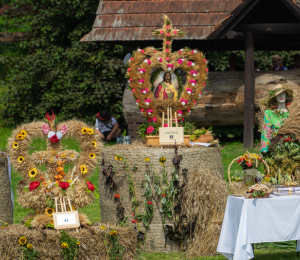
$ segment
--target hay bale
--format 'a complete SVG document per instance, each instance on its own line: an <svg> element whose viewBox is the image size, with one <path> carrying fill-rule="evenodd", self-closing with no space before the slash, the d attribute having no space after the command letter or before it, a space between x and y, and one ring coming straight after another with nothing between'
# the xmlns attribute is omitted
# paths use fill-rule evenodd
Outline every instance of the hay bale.
<svg viewBox="0 0 300 260"><path fill-rule="evenodd" d="M12 224L13 222L13 211L12 206L13 208L12 201L11 192L11 188L9 176L9 163L7 157L7 155L3 153L0 153L0 188L1 186L0 195L0 221L6 222Z"/></svg>
<svg viewBox="0 0 300 260"><path fill-rule="evenodd" d="M59 239L61 235L55 230L45 230L45 235L36 229L28 229L23 225L17 224L19 225L11 225L4 229L0 229L0 259L12 260L21 259L21 253L20 246L18 241L21 236L25 236L27 239L27 243L31 243L35 249L41 254L41 259L47 260L62 259L61 250L61 245ZM80 241L79 254L76 259L107 260L109 260L105 247L104 240L104 231L101 229L99 224L92 226L93 231L86 229L80 229L78 233L71 231L68 232L71 237ZM122 259L136 259L136 233L133 229L127 228L122 228L119 226L110 226L110 228L116 230L120 245L125 247L125 251ZM109 226L106 226L106 230L109 230Z"/></svg>
<svg viewBox="0 0 300 260"><path fill-rule="evenodd" d="M131 145L119 145L103 148L103 156L106 166L100 166L99 183L99 188L101 215L102 222L111 222L115 223L119 220L120 216L118 208L118 202L114 198L114 190L112 190L105 183L106 178L101 171L109 165L113 165L116 170L114 176L114 180L119 188L117 190L121 197L122 204L125 209L125 217L128 217L127 222L130 223L133 218L131 214L133 212L129 190L128 173L124 168L124 162L115 160L115 155L121 155L129 164L131 168L137 167L136 172L133 172L133 179L135 186L136 196L139 202L138 213L143 215L144 211L144 188L141 187L141 183L145 180L146 168L145 157L149 157L158 176L162 177L162 168L159 163L159 158L163 156L166 157L165 168L169 173L173 168L172 159L174 156L174 148L166 147L162 149L160 148L148 147L138 142ZM194 147L190 148L186 147L180 147L177 154L183 156L180 164L179 177L180 185L188 179L193 174L198 173L215 172L221 180L223 176L223 167L220 147L216 145L207 148L202 146ZM161 204L159 199L152 201L153 205L154 213L146 238L144 246L144 250L154 252L167 252L179 250L178 245L166 237L163 230L163 222L164 216L160 212ZM166 217L166 224L173 225L172 220ZM183 168L188 170L187 176L182 174ZM143 224L140 224L142 232L143 230ZM153 186L151 187L154 194ZM170 173L169 178L171 179Z"/></svg>
<svg viewBox="0 0 300 260"><path fill-rule="evenodd" d="M195 228L192 237L193 239L188 248L188 256L194 257L199 256L205 256L215 254L216 252L218 242L226 206L227 196L229 195L227 190L225 181L217 174L211 171L210 171L200 173L199 171L191 176L188 181L182 192L182 211L187 216L190 221L195 222Z"/></svg>

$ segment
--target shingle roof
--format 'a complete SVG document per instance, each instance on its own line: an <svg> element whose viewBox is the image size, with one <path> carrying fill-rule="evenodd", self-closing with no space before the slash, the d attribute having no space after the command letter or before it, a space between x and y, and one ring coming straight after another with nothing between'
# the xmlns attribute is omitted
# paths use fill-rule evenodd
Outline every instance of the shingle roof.
<svg viewBox="0 0 300 260"><path fill-rule="evenodd" d="M147 40L156 40L157 38L151 35L151 31L161 27L163 23L161 17L164 13L169 17L175 27L182 28L187 34L184 39L205 39L210 33L214 31L215 27L225 19L229 13L233 11L244 0L181 0L159 1L155 0L147 1L113 1L101 0L97 12L95 21L91 32L83 37L80 41L124 41Z"/></svg>

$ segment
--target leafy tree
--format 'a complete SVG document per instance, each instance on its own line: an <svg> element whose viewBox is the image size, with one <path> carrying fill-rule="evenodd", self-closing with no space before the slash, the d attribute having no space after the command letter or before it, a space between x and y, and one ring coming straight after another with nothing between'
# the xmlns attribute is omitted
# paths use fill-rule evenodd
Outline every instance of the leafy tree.
<svg viewBox="0 0 300 260"><path fill-rule="evenodd" d="M122 117L122 110L121 101L125 85L124 74L126 70L121 59L124 55L122 46L118 45L95 42L89 43L83 43L79 41L84 35L90 31L95 18L95 14L100 0L13 0L13 5L28 4L33 4L33 13L24 15L24 19L31 23L31 36L20 44L21 47L28 50L28 55L22 56L1 58L2 63L11 67L4 82L7 92L0 98L4 106L1 112L1 117L5 119L4 123L14 125L24 121L43 118L45 111L52 110L63 120L73 118L80 118L91 123L94 122L96 112L103 109L107 109L119 119Z"/></svg>

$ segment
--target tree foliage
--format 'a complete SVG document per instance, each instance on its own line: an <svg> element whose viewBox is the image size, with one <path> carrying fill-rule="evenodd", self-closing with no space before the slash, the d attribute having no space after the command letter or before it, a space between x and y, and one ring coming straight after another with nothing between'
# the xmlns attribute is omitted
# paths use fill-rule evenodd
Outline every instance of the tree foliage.
<svg viewBox="0 0 300 260"><path fill-rule="evenodd" d="M6 124L17 124L23 121L29 121L42 118L45 112L52 109L63 120L73 118L80 118L86 121L93 122L96 114L99 110L107 109L118 118L122 116L121 101L125 84L123 76L126 70L121 59L124 55L122 46L97 42L87 43L80 42L81 38L90 31L95 18L95 14L100 0L15 0L15 7L19 4L33 4L33 13L25 16L31 23L32 32L30 37L19 45L28 50L28 55L22 56L1 58L1 62L11 67L4 83L8 91L1 97L4 107L1 111L1 115Z"/></svg>

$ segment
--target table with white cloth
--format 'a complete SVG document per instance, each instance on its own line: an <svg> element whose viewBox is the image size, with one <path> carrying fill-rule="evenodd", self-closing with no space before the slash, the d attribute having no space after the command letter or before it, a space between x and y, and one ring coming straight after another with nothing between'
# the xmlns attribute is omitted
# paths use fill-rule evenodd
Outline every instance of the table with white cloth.
<svg viewBox="0 0 300 260"><path fill-rule="evenodd" d="M246 199L242 197L229 196L228 198L218 245L217 252L223 255L229 259L240 260L245 260L253 258L254 254L252 246L253 243L270 242L280 242L284 241L297 240L297 246L296 250L300 251L300 195L280 196L271 195L270 198L256 199Z"/></svg>

